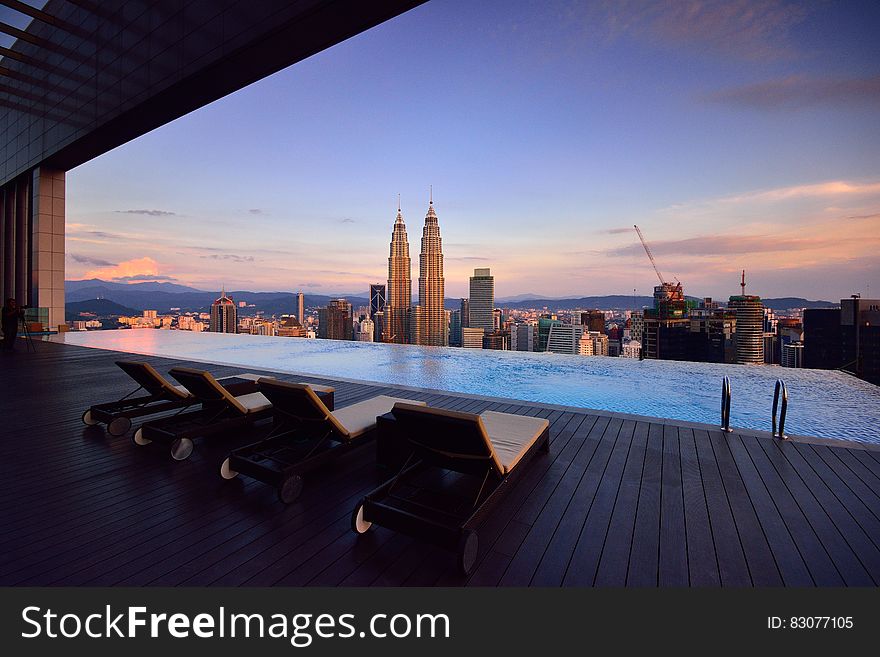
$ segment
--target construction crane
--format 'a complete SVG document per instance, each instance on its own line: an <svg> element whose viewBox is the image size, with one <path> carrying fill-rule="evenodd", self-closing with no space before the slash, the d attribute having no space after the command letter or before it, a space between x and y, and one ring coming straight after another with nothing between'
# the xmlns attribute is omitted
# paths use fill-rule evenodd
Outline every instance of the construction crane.
<svg viewBox="0 0 880 657"><path fill-rule="evenodd" d="M644 249L662 286L666 284L656 263L653 255L641 231L637 225L633 225L636 231Z"/></svg>

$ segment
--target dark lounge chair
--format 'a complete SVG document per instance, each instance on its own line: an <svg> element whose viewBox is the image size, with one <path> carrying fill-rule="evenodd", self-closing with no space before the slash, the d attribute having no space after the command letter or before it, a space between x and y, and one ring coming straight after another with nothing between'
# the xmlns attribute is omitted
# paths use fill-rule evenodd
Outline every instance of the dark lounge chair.
<svg viewBox="0 0 880 657"><path fill-rule="evenodd" d="M475 529L487 512L496 504L536 451L549 449L549 422L545 419L487 411L479 415L398 403L392 410L398 436L407 442L412 453L397 475L365 496L352 513L352 529L362 535L375 524L408 534L457 551L460 569L467 575L471 572L478 556L478 539ZM451 486L443 471L451 471L465 475Z"/></svg>
<svg viewBox="0 0 880 657"><path fill-rule="evenodd" d="M126 374L138 384L137 388L117 401L93 405L82 414L82 421L90 426L102 423L106 425L109 434L116 437L124 435L131 427L133 419L162 412L186 408L199 402L185 387L179 385L175 386L168 381L147 362L121 360L115 362ZM138 396L133 396L143 390L146 394Z"/></svg>
<svg viewBox="0 0 880 657"><path fill-rule="evenodd" d="M330 410L324 403L316 386L262 379L258 381L259 390L272 404L274 422L271 433L261 441L233 451L221 465L221 475L226 479L231 479L242 473L278 488L278 498L285 503L292 503L300 495L303 485L303 475L352 449L365 444L375 437L376 417L389 412L397 402L408 402L411 406L419 402L381 395L335 410Z"/></svg>
<svg viewBox="0 0 880 657"><path fill-rule="evenodd" d="M252 425L272 415L272 404L257 390L256 382L261 376L253 374L239 374L219 381L206 371L175 366L169 373L185 387L202 406L197 410L191 410L144 423L134 434L134 442L140 446L155 442L171 446L172 457L176 460L183 460L189 457L193 449L193 439L231 431Z"/></svg>

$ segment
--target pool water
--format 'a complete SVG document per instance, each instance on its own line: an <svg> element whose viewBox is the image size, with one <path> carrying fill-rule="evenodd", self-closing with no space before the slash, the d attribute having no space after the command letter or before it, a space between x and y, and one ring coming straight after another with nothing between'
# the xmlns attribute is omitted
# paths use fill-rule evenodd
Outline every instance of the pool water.
<svg viewBox="0 0 880 657"><path fill-rule="evenodd" d="M383 383L570 406L712 424L719 424L722 376L729 375L732 389L731 426L769 431L775 379L784 378L789 394L786 433L880 443L880 388L837 371L630 359L381 344L341 341L142 329L66 333L52 337L53 341L94 348L295 373Z"/></svg>

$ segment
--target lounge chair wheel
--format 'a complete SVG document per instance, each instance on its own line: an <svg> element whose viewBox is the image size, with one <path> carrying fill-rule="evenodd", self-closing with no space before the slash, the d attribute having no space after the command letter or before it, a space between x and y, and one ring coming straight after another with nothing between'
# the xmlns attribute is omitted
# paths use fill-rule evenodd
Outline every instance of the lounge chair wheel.
<svg viewBox="0 0 880 657"><path fill-rule="evenodd" d="M108 433L112 436L117 437L125 435L130 429L132 424L130 419L126 417L116 417L108 424L107 429Z"/></svg>
<svg viewBox="0 0 880 657"><path fill-rule="evenodd" d="M459 567L464 575L470 575L475 565L477 560L479 544L477 533L472 530L466 530L462 535L459 541L458 556Z"/></svg>
<svg viewBox="0 0 880 657"><path fill-rule="evenodd" d="M143 437L143 427L136 429L132 439L136 445L143 446L151 443L153 440Z"/></svg>
<svg viewBox="0 0 880 657"><path fill-rule="evenodd" d="M352 513L351 523L353 531L358 534L364 534L371 528L372 522L365 520L363 516L364 514L364 504L361 500Z"/></svg>
<svg viewBox="0 0 880 657"><path fill-rule="evenodd" d="M223 479L230 480L238 476L238 472L230 469L230 459L227 457L223 462L220 469L220 473Z"/></svg>
<svg viewBox="0 0 880 657"><path fill-rule="evenodd" d="M171 454L173 459L179 461L185 460L191 455L194 446L192 440L188 438L181 438L173 441L171 448Z"/></svg>
<svg viewBox="0 0 880 657"><path fill-rule="evenodd" d="M291 504L300 496L303 486L303 478L299 475L296 474L285 477L278 489L278 497L281 502L285 504Z"/></svg>
<svg viewBox="0 0 880 657"><path fill-rule="evenodd" d="M82 417L82 421L85 425L90 426L94 426L98 422L92 418L91 410L89 409L83 413Z"/></svg>

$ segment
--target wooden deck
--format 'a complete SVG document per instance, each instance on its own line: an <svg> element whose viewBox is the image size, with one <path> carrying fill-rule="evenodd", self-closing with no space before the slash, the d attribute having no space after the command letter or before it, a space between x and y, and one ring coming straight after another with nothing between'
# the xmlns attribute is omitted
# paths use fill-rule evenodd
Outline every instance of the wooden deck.
<svg viewBox="0 0 880 657"><path fill-rule="evenodd" d="M0 354L2 430L0 434L0 478L3 533L0 539L0 585L347 585L736 586L880 585L880 454L870 451L786 442L757 437L522 404L335 381L337 408L378 393L421 399L433 405L473 412L488 409L544 417L551 421L551 452L530 462L527 472L480 527L480 561L467 581L458 574L452 554L378 527L361 538L350 531L350 512L359 498L381 480L369 448L309 476L301 500L286 508L267 485L245 478L222 481L217 469L230 448L247 441L240 438L199 441L189 461L174 463L164 447L135 447L128 438L110 438L100 427L85 428L79 417L90 404L111 400L132 387L113 362L120 354L40 342L37 354ZM178 361L147 357L162 373ZM230 374L240 368L208 366L215 374Z"/></svg>

